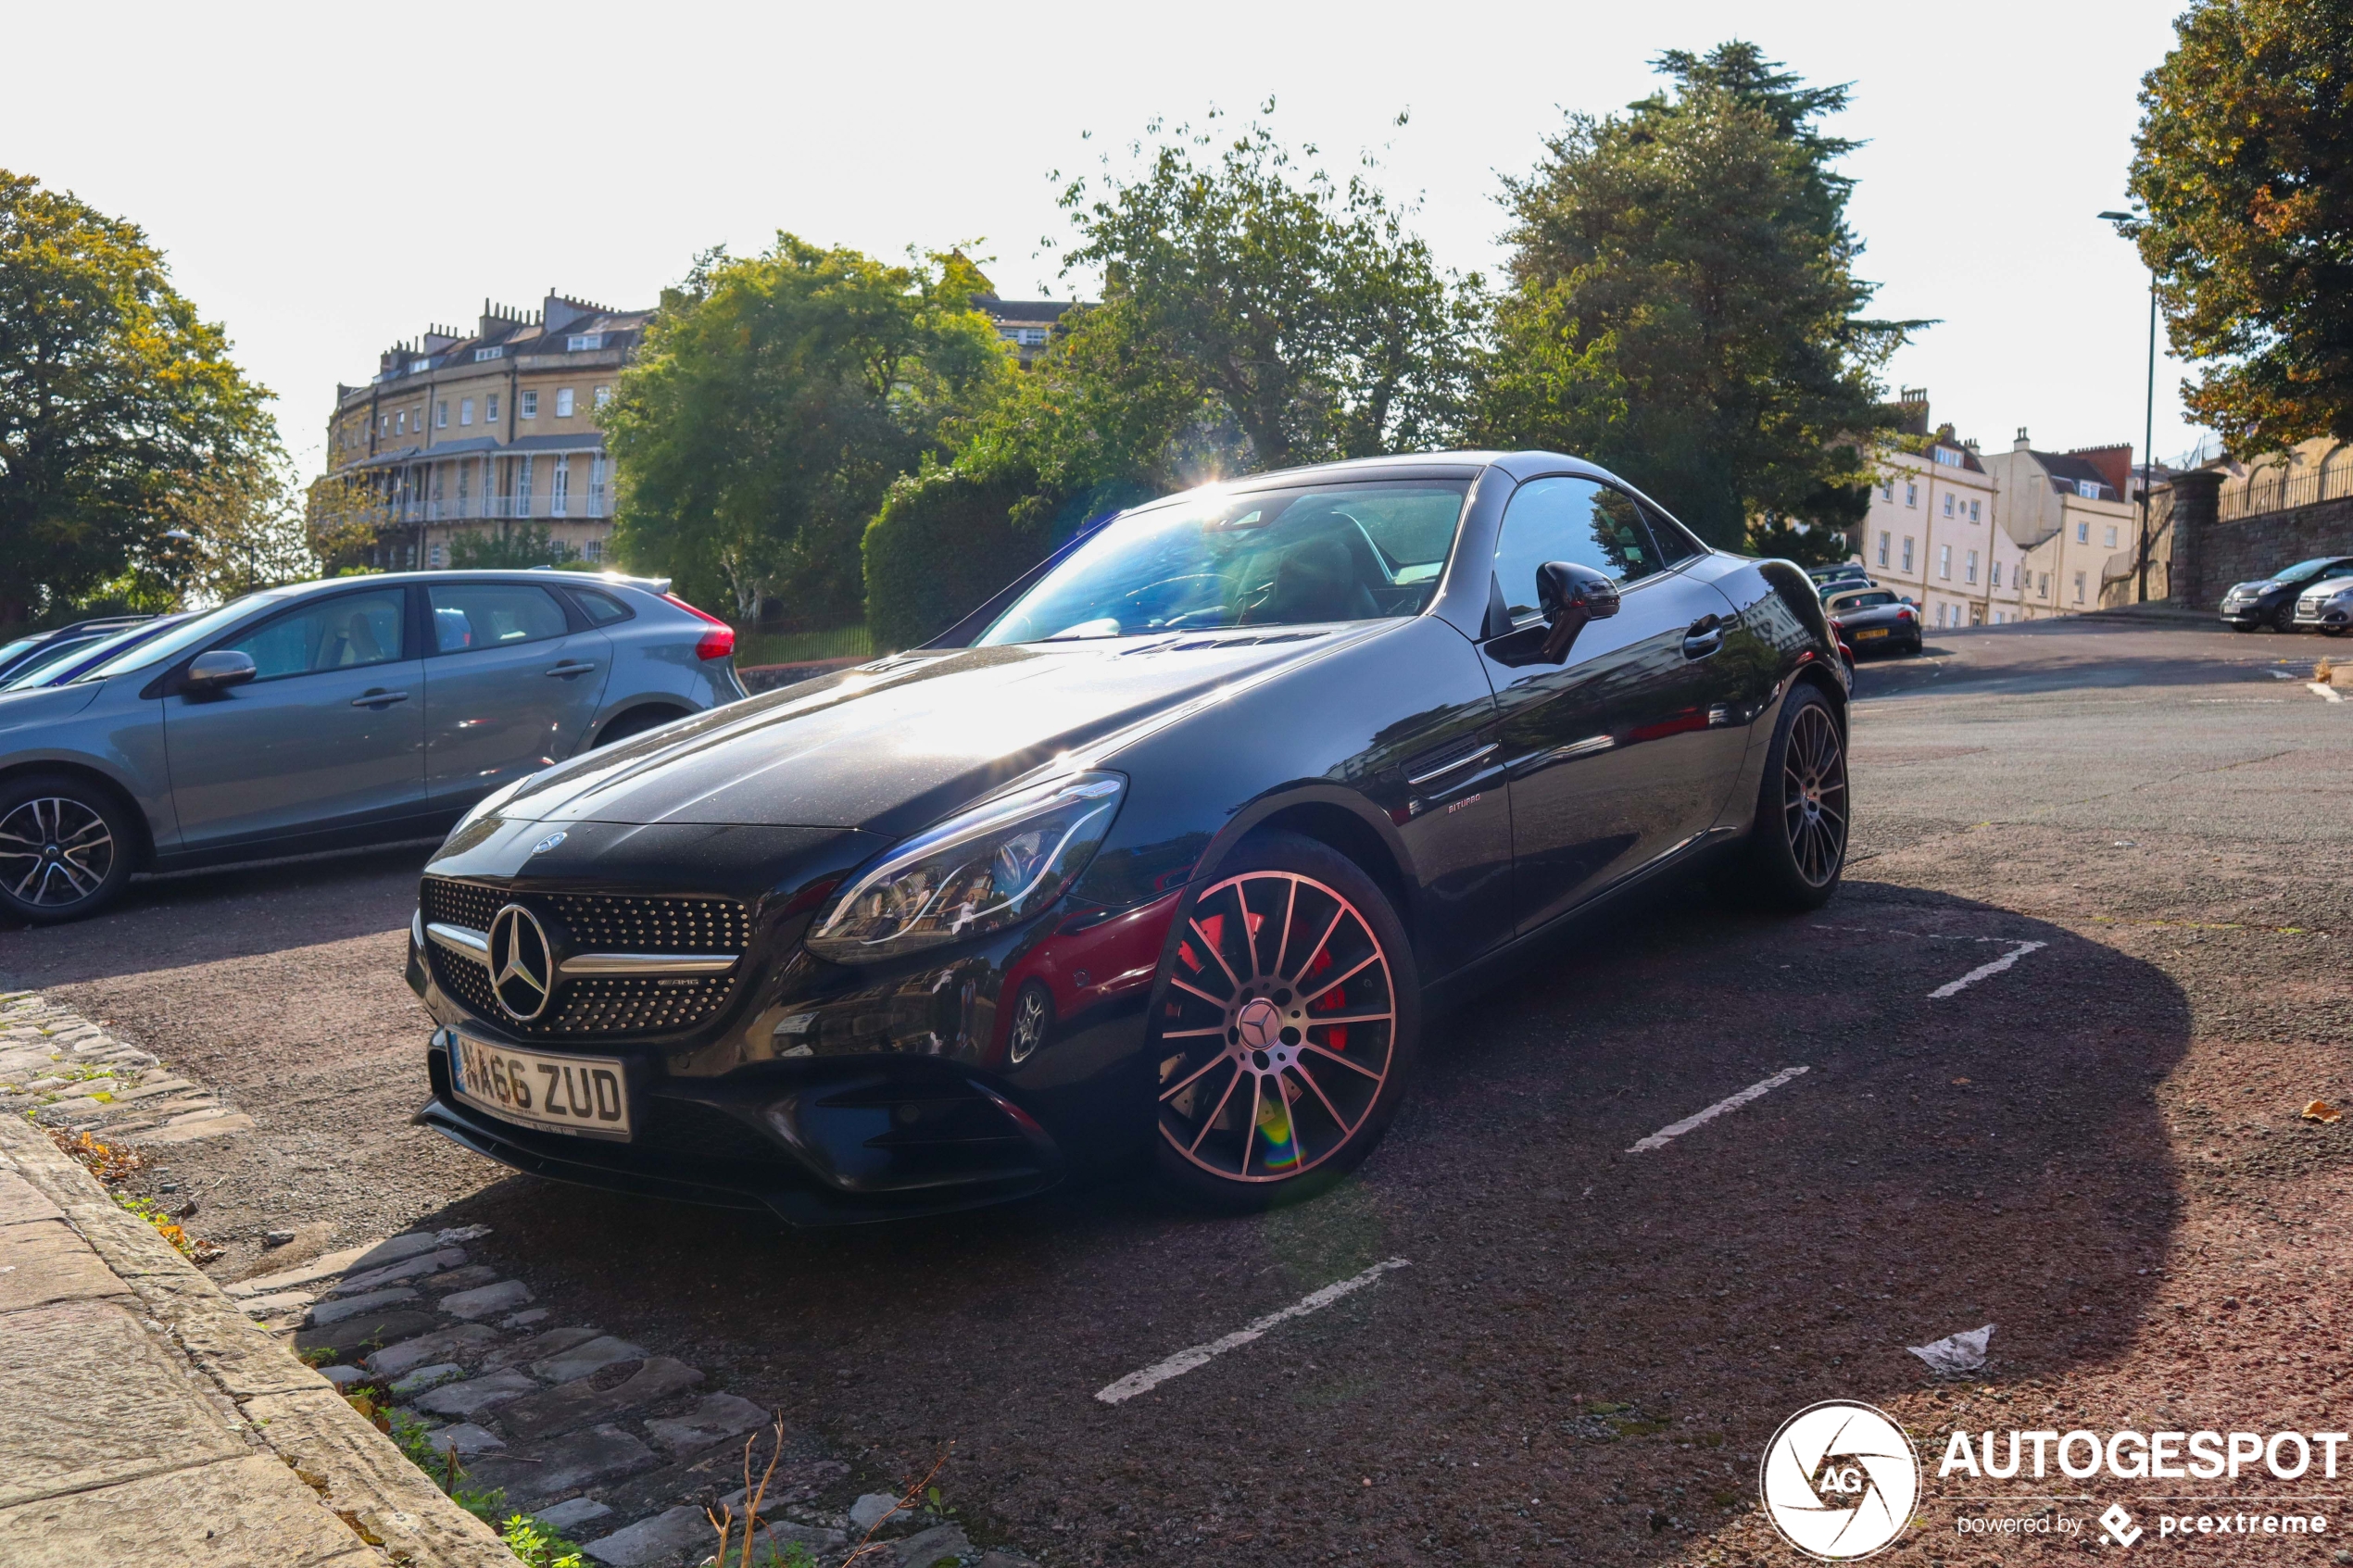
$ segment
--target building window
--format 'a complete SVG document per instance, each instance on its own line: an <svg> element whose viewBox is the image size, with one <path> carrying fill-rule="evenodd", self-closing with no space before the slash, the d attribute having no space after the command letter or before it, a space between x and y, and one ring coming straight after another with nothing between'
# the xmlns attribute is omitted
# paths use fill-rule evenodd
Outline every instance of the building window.
<svg viewBox="0 0 2353 1568"><path fill-rule="evenodd" d="M2118 530L2116 526L2110 525L2104 528L2104 544L2106 547L2112 549L2118 546Z"/></svg>
<svg viewBox="0 0 2353 1568"><path fill-rule="evenodd" d="M1948 491L1943 497L1943 514L1948 518L1955 516L1955 496Z"/></svg>
<svg viewBox="0 0 2353 1568"><path fill-rule="evenodd" d="M1890 478L1884 478L1880 486L1881 498L1892 503L1894 488L1894 480Z"/></svg>
<svg viewBox="0 0 2353 1568"><path fill-rule="evenodd" d="M2073 577L2074 603L2081 604L2085 603L2086 579L2086 572L2077 571Z"/></svg>
<svg viewBox="0 0 2353 1568"><path fill-rule="evenodd" d="M434 569L440 569L443 565L443 545L437 542L431 545L429 551L429 566Z"/></svg>
<svg viewBox="0 0 2353 1568"><path fill-rule="evenodd" d="M461 427L472 426L474 419L474 399L468 397L460 400L459 410L459 423Z"/></svg>
<svg viewBox="0 0 2353 1568"><path fill-rule="evenodd" d="M2076 526L2076 536L2078 544L2087 544L2089 529L2087 521L2079 521Z"/></svg>
<svg viewBox="0 0 2353 1568"><path fill-rule="evenodd" d="M600 539L590 539L583 546L583 555L585 559L592 563L601 563L604 554L604 541Z"/></svg>
<svg viewBox="0 0 2353 1568"><path fill-rule="evenodd" d="M473 360L478 362L499 359L503 355L503 346L477 348L473 353Z"/></svg>
<svg viewBox="0 0 2353 1568"><path fill-rule="evenodd" d="M1933 450L1933 458L1938 464L1955 467L1964 467L1962 452L1953 448L1938 445Z"/></svg>
<svg viewBox="0 0 2353 1568"><path fill-rule="evenodd" d="M464 509L463 503L468 499L472 464L462 462L458 465L457 475L457 498L460 504L459 510L462 515Z"/></svg>
<svg viewBox="0 0 2353 1568"><path fill-rule="evenodd" d="M2076 484L2078 494L2082 499L2100 499L2105 486L2095 481L2082 481L2079 480Z"/></svg>
<svg viewBox="0 0 2353 1568"><path fill-rule="evenodd" d="M1996 588L2002 586L2002 569L1999 561L1995 560L1990 564L1990 586Z"/></svg>
<svg viewBox="0 0 2353 1568"><path fill-rule="evenodd" d="M1906 507L1910 508L1916 508L1917 502L1918 487L1916 483L1907 482L1906 485Z"/></svg>
<svg viewBox="0 0 2353 1568"><path fill-rule="evenodd" d="M600 349L603 345L604 337L602 333L570 334L567 339L567 351L589 351Z"/></svg>
<svg viewBox="0 0 2353 1568"><path fill-rule="evenodd" d="M534 390L525 390L519 394L518 414L521 419L529 420L535 419L538 406L538 393Z"/></svg>
<svg viewBox="0 0 2353 1568"><path fill-rule="evenodd" d="M2048 596L2050 588L2049 574L2042 571L2039 575L2038 583L2038 596Z"/></svg>
<svg viewBox="0 0 2353 1568"><path fill-rule="evenodd" d="M496 394L488 395L485 400L485 413L484 420L486 424L496 424L499 418L499 396Z"/></svg>
<svg viewBox="0 0 2353 1568"><path fill-rule="evenodd" d="M559 389L556 395L556 416L560 418L568 418L573 416L574 409L574 395L573 389L567 387Z"/></svg>
<svg viewBox="0 0 2353 1568"><path fill-rule="evenodd" d="M1978 581L1979 560L1979 551L1971 550L1966 554L1965 579L1968 583L1974 583Z"/></svg>
<svg viewBox="0 0 2353 1568"><path fill-rule="evenodd" d="M594 405L596 408L602 409L610 402L611 389L609 385L599 385L594 389Z"/></svg>
<svg viewBox="0 0 2353 1568"><path fill-rule="evenodd" d="M534 471L534 458L527 455L518 459L515 467L516 483L514 498L515 516L527 518L530 514Z"/></svg>
<svg viewBox="0 0 2353 1568"><path fill-rule="evenodd" d="M484 478L482 489L484 501L483 515L487 516L492 515L491 501L496 493L496 458L486 454L481 460Z"/></svg>
<svg viewBox="0 0 2353 1568"><path fill-rule="evenodd" d="M569 484L570 458L560 457L555 461L550 486L550 517L562 517L567 515Z"/></svg>
<svg viewBox="0 0 2353 1568"><path fill-rule="evenodd" d="M1938 574L1941 579L1947 580L1951 579L1952 555L1952 546L1948 545L1940 546L1938 559Z"/></svg>
<svg viewBox="0 0 2353 1568"><path fill-rule="evenodd" d="M437 401L434 407L434 428L447 428L448 413L447 400Z"/></svg>
<svg viewBox="0 0 2353 1568"><path fill-rule="evenodd" d="M394 429L395 433L406 433L406 409L396 412Z"/></svg>
<svg viewBox="0 0 2353 1568"><path fill-rule="evenodd" d="M606 473L606 458L599 453L592 458L589 483L589 516L605 516Z"/></svg>
<svg viewBox="0 0 2353 1568"><path fill-rule="evenodd" d="M1891 544L1891 534L1883 530L1879 535L1877 550L1877 564L1884 568L1890 564Z"/></svg>
<svg viewBox="0 0 2353 1568"><path fill-rule="evenodd" d="M1909 573L1914 570L1915 549L1915 538L1907 535L1903 542L1901 556L1901 565L1903 572Z"/></svg>
<svg viewBox="0 0 2353 1568"><path fill-rule="evenodd" d="M1981 502L1973 499L1969 504L1969 515L1970 522L1975 523L1981 521Z"/></svg>

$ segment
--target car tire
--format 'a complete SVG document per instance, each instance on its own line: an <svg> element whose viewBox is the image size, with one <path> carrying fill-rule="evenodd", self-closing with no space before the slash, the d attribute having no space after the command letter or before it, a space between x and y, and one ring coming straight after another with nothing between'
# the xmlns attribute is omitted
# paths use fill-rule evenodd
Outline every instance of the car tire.
<svg viewBox="0 0 2353 1568"><path fill-rule="evenodd" d="M1833 896L1843 876L1849 825L1845 736L1835 709L1821 691L1811 684L1798 684L1785 701L1767 756L1754 828L1719 879L1719 887L1736 901L1754 908L1789 912L1818 909Z"/></svg>
<svg viewBox="0 0 2353 1568"><path fill-rule="evenodd" d="M1246 839L1192 903L1186 925L1170 944L1154 990L1151 1058L1155 1066L1154 1168L1162 1188L1194 1203L1228 1212L1255 1211L1321 1194L1356 1167L1381 1140L1407 1090L1417 1052L1420 1013L1419 982L1403 926L1382 890L1354 863L1321 843L1282 832Z"/></svg>
<svg viewBox="0 0 2353 1568"><path fill-rule="evenodd" d="M2269 629L2283 633L2293 634L2296 630L2293 621L2294 609L2292 603L2274 612L2269 619Z"/></svg>
<svg viewBox="0 0 2353 1568"><path fill-rule="evenodd" d="M596 748L605 746L688 716L687 710L661 705L650 705L631 709L611 721L595 742Z"/></svg>
<svg viewBox="0 0 2353 1568"><path fill-rule="evenodd" d="M2243 634L2254 633L2258 628L2257 623L2245 621L2232 621L2228 623L2233 631Z"/></svg>
<svg viewBox="0 0 2353 1568"><path fill-rule="evenodd" d="M104 909L119 897L136 867L139 841L130 812L111 793L73 775L35 775L18 778L0 788L0 915L30 924L48 924L84 918Z"/></svg>

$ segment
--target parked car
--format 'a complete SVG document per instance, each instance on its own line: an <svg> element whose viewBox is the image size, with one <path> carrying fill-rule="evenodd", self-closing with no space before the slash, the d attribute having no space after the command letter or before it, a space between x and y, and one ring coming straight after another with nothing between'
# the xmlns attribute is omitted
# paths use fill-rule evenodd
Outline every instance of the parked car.
<svg viewBox="0 0 2353 1568"><path fill-rule="evenodd" d="M138 869L166 870L438 834L484 795L584 749L627 737L745 696L732 668L733 630L642 581L573 573L447 571L337 579L260 592L177 623L63 684L0 693L0 916L38 922L77 918L106 907Z"/></svg>
<svg viewBox="0 0 2353 1568"><path fill-rule="evenodd" d="M2305 590L2322 580L2353 573L2353 555L2314 558L2290 565L2268 579L2237 583L2228 590L2219 609L2221 621L2245 633L2265 627L2284 633L2294 629L2296 601Z"/></svg>
<svg viewBox="0 0 2353 1568"><path fill-rule="evenodd" d="M1889 589L1875 587L1833 596L1826 608L1831 625L1847 645L1862 652L1901 652L1919 655L1923 647L1923 626L1917 608Z"/></svg>
<svg viewBox="0 0 2353 1568"><path fill-rule="evenodd" d="M32 659L47 658L68 646L91 645L150 619L143 614L86 620L53 631L22 636L0 646L0 681L5 681L24 669Z"/></svg>
<svg viewBox="0 0 2353 1568"><path fill-rule="evenodd" d="M2353 576L2332 576L2314 583L2297 596L2293 622L2296 627L2313 629L2327 636L2341 636L2353 627Z"/></svg>
<svg viewBox="0 0 2353 1568"><path fill-rule="evenodd" d="M1841 587L1852 584L1869 584L1871 581L1866 569L1860 563L1843 563L1837 565L1813 569L1808 573L1809 578L1825 596Z"/></svg>
<svg viewBox="0 0 2353 1568"><path fill-rule="evenodd" d="M190 618L183 612L148 618L139 623L92 641L61 644L19 663L15 671L0 678L0 691L61 684L132 647L161 634L168 627Z"/></svg>
<svg viewBox="0 0 2353 1568"><path fill-rule="evenodd" d="M1571 920L1668 871L1710 860L1743 897L1792 910L1819 907L1838 887L1847 838L1846 700L1831 631L1801 569L1713 552L1632 488L1578 458L1535 452L1368 459L1256 476L1144 505L1068 546L926 646L753 699L537 773L484 799L427 864L407 972L434 1021L423 1123L480 1154L551 1177L830 1223L965 1207L1035 1193L1070 1172L1150 1159L1171 1185L1212 1204L1247 1210L1321 1188L1365 1158L1407 1093L1426 1009L1554 942Z"/></svg>

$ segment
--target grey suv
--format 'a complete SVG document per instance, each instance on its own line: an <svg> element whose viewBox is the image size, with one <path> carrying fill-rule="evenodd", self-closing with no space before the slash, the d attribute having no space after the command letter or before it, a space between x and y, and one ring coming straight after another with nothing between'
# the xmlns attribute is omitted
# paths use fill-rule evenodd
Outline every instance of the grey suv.
<svg viewBox="0 0 2353 1568"><path fill-rule="evenodd" d="M745 696L733 668L733 629L664 592L666 583L604 575L515 571L409 573L329 580L254 594L186 621L61 685L0 694L0 917L41 923L89 915L112 901L135 870L163 871L436 835L484 796L580 751Z"/></svg>

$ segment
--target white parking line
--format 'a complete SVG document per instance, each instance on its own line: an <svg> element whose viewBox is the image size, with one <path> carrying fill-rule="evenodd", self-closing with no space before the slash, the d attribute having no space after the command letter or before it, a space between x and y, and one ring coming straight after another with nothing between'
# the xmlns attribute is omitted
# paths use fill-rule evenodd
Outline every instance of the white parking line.
<svg viewBox="0 0 2353 1568"><path fill-rule="evenodd" d="M1184 1349L1151 1366L1120 1379L1098 1391L1094 1398L1102 1402L1114 1405L1146 1392L1160 1384L1202 1366L1217 1356L1252 1342L1284 1322L1311 1313L1374 1283L1385 1273L1408 1266L1406 1259L1395 1258L1376 1264L1357 1275L1323 1287L1289 1307L1254 1321L1243 1328L1214 1341Z"/></svg>
<svg viewBox="0 0 2353 1568"><path fill-rule="evenodd" d="M2047 946L2046 942L2018 940L2008 953L1976 968L1956 980L1935 989L1928 994L1930 999L1941 999L1948 997L1974 984L2009 968L2024 956ZM1987 941L2006 939L1994 938L1979 938Z"/></svg>
<svg viewBox="0 0 2353 1568"><path fill-rule="evenodd" d="M1640 1140L1627 1150L1629 1154L1652 1150L1722 1114L1740 1108L1809 1071L1807 1066L1800 1065L1786 1069L1660 1131Z"/></svg>

